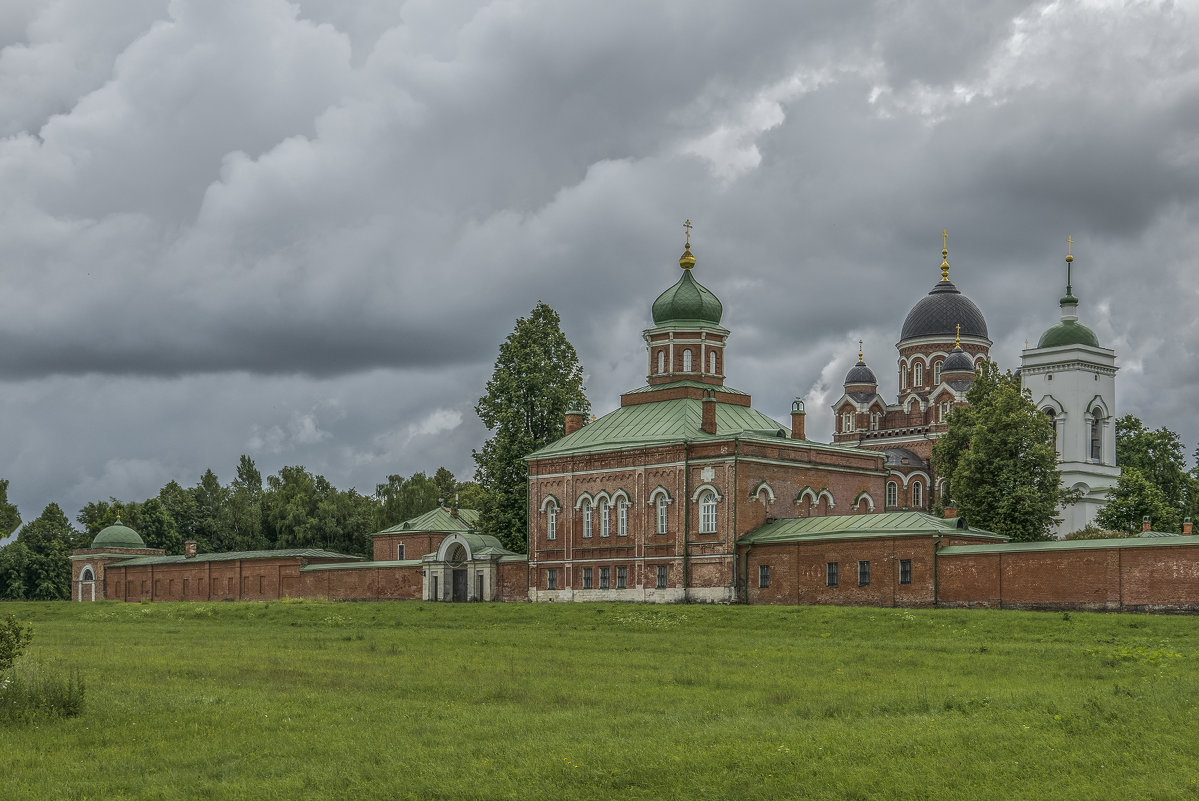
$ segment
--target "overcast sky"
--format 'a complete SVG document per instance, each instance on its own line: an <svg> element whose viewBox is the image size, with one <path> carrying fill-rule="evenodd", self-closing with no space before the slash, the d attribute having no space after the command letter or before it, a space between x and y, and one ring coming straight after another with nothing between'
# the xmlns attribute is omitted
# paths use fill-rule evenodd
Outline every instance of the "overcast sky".
<svg viewBox="0 0 1199 801"><path fill-rule="evenodd" d="M0 470L26 521L55 500L72 516L90 499L144 500L171 478L192 486L209 466L227 483L244 452L267 474L294 463L367 494L389 474L446 467L468 479L485 432L473 411L503 339L539 299L554 306L580 355L597 415L616 407L620 392L644 384L646 361L641 336L654 297L677 279L684 218L694 221L695 275L724 301L729 384L752 393L757 409L785 421L795 395L807 399L809 436L824 440L859 338L888 398L897 392L895 343L905 314L938 279L942 229L948 229L952 280L983 310L1001 367L1016 368L1020 349L1058 319L1067 235L1073 236L1080 316L1118 356L1117 409L1181 433L1189 458L1199 439L1199 303L1199 3L1017 2L618 2L398 0L6 0L0 7Z"/></svg>

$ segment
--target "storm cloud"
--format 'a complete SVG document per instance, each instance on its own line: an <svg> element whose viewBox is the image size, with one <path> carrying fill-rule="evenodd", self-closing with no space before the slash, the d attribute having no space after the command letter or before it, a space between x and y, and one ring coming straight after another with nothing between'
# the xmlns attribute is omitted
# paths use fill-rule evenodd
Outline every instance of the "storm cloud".
<svg viewBox="0 0 1199 801"><path fill-rule="evenodd" d="M485 432L473 411L502 340L539 299L555 307L586 368L589 395L600 414L645 378L642 330L653 298L677 278L683 218L691 218L697 277L725 301L729 383L754 394L756 407L783 419L796 395L808 400L810 437L830 437L833 401L861 340L887 396L897 392L894 345L906 312L938 279L942 229L948 229L953 281L983 309L1001 367L1016 368L1020 349L1057 320L1067 234L1073 237L1080 316L1119 357L1118 410L1179 431L1189 450L1199 443L1195 252L1199 252L1199 7L1194 2L794 3L764 2L370 2L13 0L0 9L0 416L0 471L27 520L53 499L71 514L90 499L144 499L171 478L192 485L209 466L226 482L244 452L266 473L296 463L368 494L387 475L446 466L465 479Z"/></svg>

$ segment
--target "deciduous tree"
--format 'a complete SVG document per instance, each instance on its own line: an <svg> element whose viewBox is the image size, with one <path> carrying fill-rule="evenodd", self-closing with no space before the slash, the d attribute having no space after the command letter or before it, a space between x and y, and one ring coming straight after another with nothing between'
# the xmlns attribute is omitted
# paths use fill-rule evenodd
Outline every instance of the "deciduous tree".
<svg viewBox="0 0 1199 801"><path fill-rule="evenodd" d="M583 389L583 371L573 346L562 332L558 313L540 301L528 316L517 319L515 329L501 345L492 376L475 408L482 422L494 433L479 451L475 451L476 477L484 492L481 525L485 531L498 537L509 549L527 551L527 468L523 458L564 435L564 414L570 410L590 411L590 405Z"/></svg>
<svg viewBox="0 0 1199 801"><path fill-rule="evenodd" d="M1015 540L1037 540L1049 537L1058 505L1075 501L1076 493L1060 488L1052 425L1021 389L1019 379L1009 373L1001 374L993 361L983 361L967 394L968 406L955 408L949 419L947 433L936 442L933 451L933 466L937 474L948 480L947 492L970 525L1010 536Z"/></svg>

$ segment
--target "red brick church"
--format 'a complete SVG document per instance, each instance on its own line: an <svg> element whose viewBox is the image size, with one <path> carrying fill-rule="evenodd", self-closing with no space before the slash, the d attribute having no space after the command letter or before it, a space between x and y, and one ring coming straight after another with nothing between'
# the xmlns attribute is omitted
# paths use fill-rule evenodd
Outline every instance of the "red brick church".
<svg viewBox="0 0 1199 801"><path fill-rule="evenodd" d="M678 280L652 303L652 325L642 333L648 353L646 385L622 394L620 407L589 423L579 414L567 414L563 438L528 456L529 554L514 554L477 529L476 512L443 507L375 534L372 561L316 550L199 554L191 542L179 557L146 548L137 533L119 524L100 533L90 547L72 554L76 600L263 600L289 596L351 600L503 601L601 601L983 606L1102 609L1199 609L1199 537L1145 533L1139 538L1012 544L1000 535L970 528L951 508L942 519L925 513L938 482L928 465L932 440L944 429L949 410L960 402L990 344L982 312L949 281L948 248L942 250L941 281L908 313L898 346L900 393L894 405L879 396L874 374L860 357L845 379L845 395L833 406L838 419L833 444L813 442L805 437L803 402L795 399L787 426L753 409L749 395L726 384L726 330L721 301L696 279L688 236Z"/></svg>

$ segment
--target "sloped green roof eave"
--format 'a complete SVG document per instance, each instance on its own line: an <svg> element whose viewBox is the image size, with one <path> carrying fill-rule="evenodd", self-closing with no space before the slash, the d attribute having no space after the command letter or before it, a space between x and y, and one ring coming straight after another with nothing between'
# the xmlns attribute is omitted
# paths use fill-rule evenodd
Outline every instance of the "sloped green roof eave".
<svg viewBox="0 0 1199 801"><path fill-rule="evenodd" d="M715 385L691 379L681 379L681 380L655 385L646 385L621 394L629 395L661 391L679 387L705 389L709 389L730 395L745 396L749 393L724 385Z"/></svg>
<svg viewBox="0 0 1199 801"><path fill-rule="evenodd" d="M774 520L742 536L738 542L748 545L831 539L849 539L871 537L916 536L935 536L946 535L983 538L990 540L1006 541L1006 537L985 530L968 528L956 518L946 519L920 512L906 511L865 514L840 515Z"/></svg>
<svg viewBox="0 0 1199 801"><path fill-rule="evenodd" d="M785 438L789 430L765 415L749 407L716 402L717 434L708 434L700 430L703 400L695 399L675 399L622 407L527 456L526 460L628 447L696 441L716 441L749 432L761 435L765 432L781 432Z"/></svg>
<svg viewBox="0 0 1199 801"><path fill-rule="evenodd" d="M459 533L472 530L478 527L479 511L469 509L458 509L456 518L447 507L438 507L425 513L370 535L375 536L383 534L410 533Z"/></svg>
<svg viewBox="0 0 1199 801"><path fill-rule="evenodd" d="M363 558L319 549L281 549L276 550L237 552L201 553L189 558L182 555L154 556L137 556L111 564L110 567L133 567L138 566L246 560L300 557L301 558L334 558L346 561L358 561Z"/></svg>

